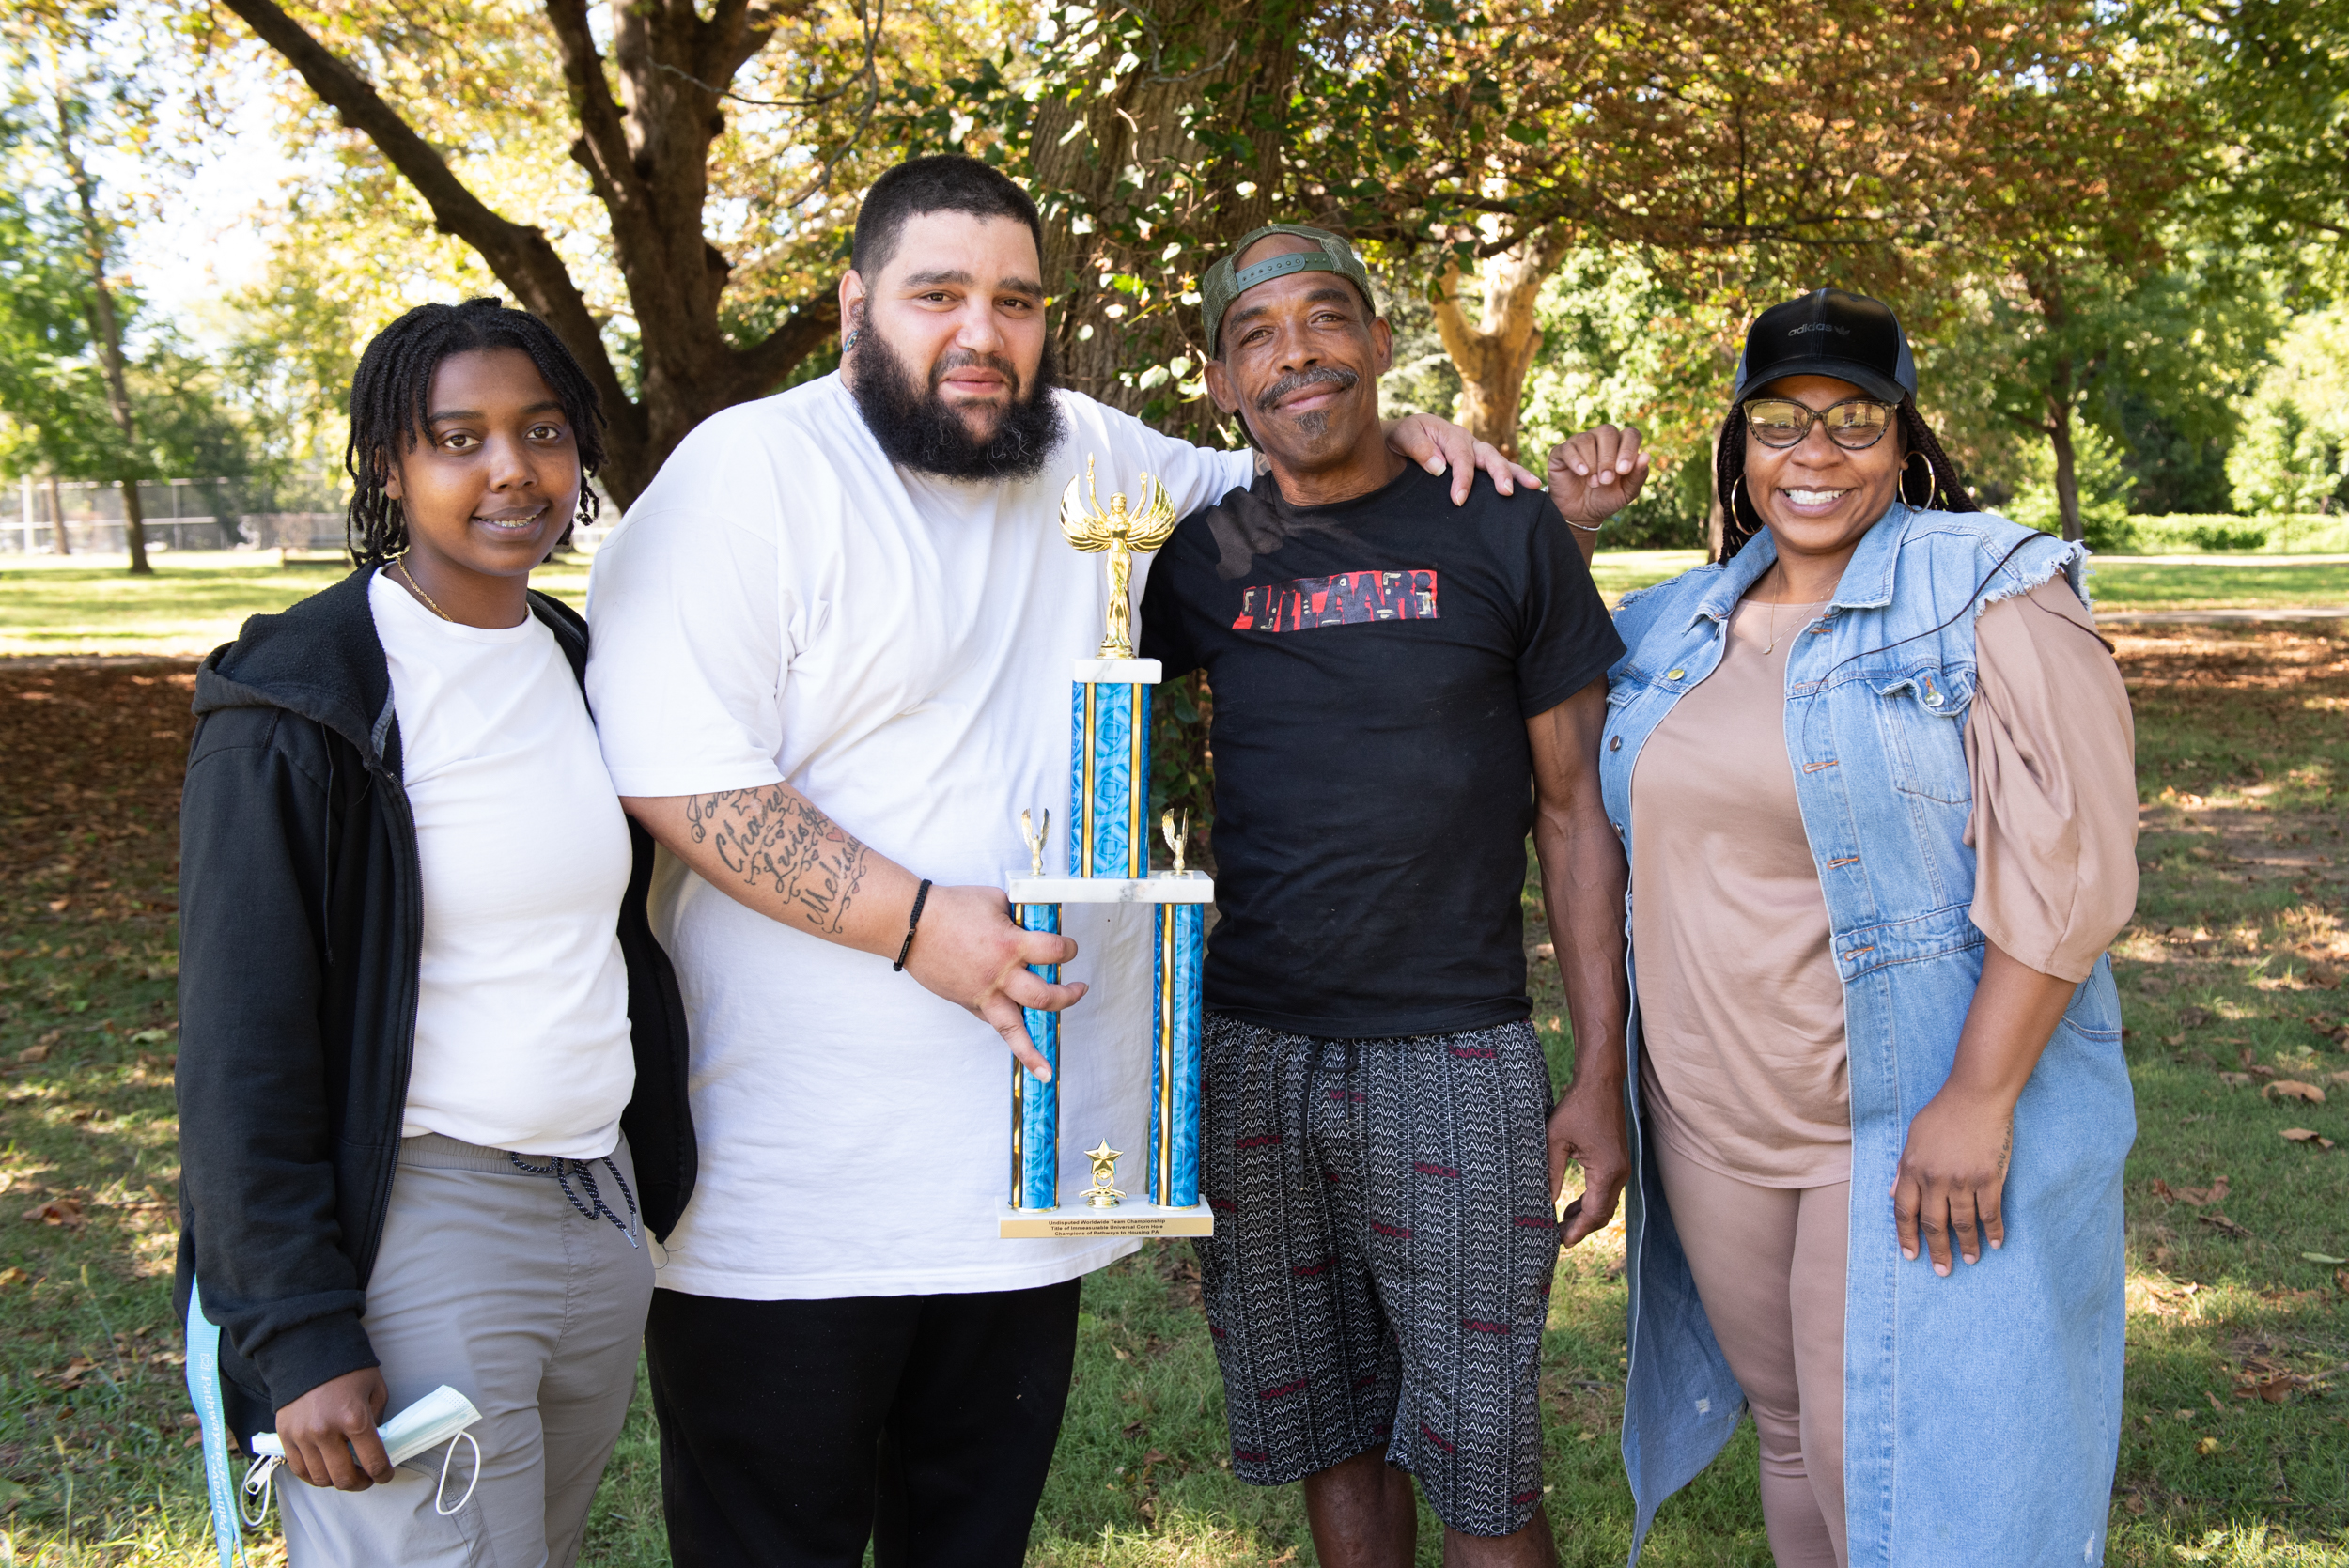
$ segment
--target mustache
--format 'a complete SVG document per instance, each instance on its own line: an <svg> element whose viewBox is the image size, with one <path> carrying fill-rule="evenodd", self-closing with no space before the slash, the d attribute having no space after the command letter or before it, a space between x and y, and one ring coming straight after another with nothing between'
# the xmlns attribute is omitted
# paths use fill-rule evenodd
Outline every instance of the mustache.
<svg viewBox="0 0 2349 1568"><path fill-rule="evenodd" d="M950 350L934 363L929 373L929 386L934 392L948 375L966 367L978 366L990 369L1003 376L1015 399L1024 392L1020 376L1012 362L1002 355L966 350Z"/></svg>
<svg viewBox="0 0 2349 1568"><path fill-rule="evenodd" d="M1269 413L1279 401L1302 387L1326 384L1342 391L1353 388L1361 379L1356 372L1340 366L1327 365L1285 373L1256 398L1255 405L1260 412Z"/></svg>

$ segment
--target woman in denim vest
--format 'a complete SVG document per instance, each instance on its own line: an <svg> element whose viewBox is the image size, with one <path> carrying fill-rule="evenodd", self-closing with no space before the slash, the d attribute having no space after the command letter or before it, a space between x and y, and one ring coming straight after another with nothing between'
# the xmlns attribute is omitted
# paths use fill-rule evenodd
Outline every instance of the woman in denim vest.
<svg viewBox="0 0 2349 1568"><path fill-rule="evenodd" d="M1759 1427L1765 1523L1781 1566L2100 1563L2120 1421L2124 1318L2121 1176L2135 1123L2107 945L2131 914L2136 892L2133 736L2124 689L2081 595L2082 550L1978 510L1916 410L1914 362L1893 314L1877 301L1825 289L1764 312L1749 333L1718 455L1727 516L1719 560L1623 600L1602 763L1607 809L1631 857L1633 1141L1630 1367L1623 1446L1642 1539L1661 1500L1711 1463L1749 1405Z"/></svg>

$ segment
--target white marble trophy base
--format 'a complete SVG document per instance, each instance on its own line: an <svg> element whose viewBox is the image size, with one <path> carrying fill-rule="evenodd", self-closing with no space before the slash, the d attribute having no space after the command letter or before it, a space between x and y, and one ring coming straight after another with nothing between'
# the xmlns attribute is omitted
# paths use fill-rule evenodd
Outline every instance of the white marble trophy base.
<svg viewBox="0 0 2349 1568"><path fill-rule="evenodd" d="M1213 1215L1205 1203L1190 1208L1171 1208L1128 1199L1113 1206L1099 1209L1083 1203L1065 1203L1053 1209L1037 1210L998 1205L1000 1238L1046 1238L1202 1236L1213 1234Z"/></svg>
<svg viewBox="0 0 2349 1568"><path fill-rule="evenodd" d="M1197 871L1168 872L1139 878L1032 877L1016 875L1005 877L1009 901L1015 905L1116 903L1143 904L1208 904L1214 902L1214 879Z"/></svg>
<svg viewBox="0 0 2349 1568"><path fill-rule="evenodd" d="M1154 659L1110 659L1097 657L1073 660L1073 680L1080 684L1132 684L1156 685L1162 681L1162 662Z"/></svg>

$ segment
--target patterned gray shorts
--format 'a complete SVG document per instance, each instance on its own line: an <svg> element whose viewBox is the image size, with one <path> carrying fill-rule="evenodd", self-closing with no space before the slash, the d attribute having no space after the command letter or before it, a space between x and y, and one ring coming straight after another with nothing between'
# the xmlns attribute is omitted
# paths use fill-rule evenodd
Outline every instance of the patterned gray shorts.
<svg viewBox="0 0 2349 1568"><path fill-rule="evenodd" d="M1210 1012L1206 1016L1202 1188L1217 1218L1214 1235L1198 1243L1205 1304L1223 1378L1235 1474L1254 1485L1286 1484L1381 1445L1389 1463L1414 1474L1442 1521L1459 1532L1498 1537L1524 1528L1542 1496L1539 1354L1559 1241L1548 1193L1546 1120L1551 1094L1543 1049L1530 1022L1407 1039L1335 1039L1292 1035Z"/></svg>

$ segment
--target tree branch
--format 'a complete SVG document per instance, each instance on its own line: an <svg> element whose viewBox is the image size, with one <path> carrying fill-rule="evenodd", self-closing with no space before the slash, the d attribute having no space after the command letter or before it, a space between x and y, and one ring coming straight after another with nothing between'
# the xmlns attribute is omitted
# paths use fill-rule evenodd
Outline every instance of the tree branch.
<svg viewBox="0 0 2349 1568"><path fill-rule="evenodd" d="M833 334L839 327L838 295L829 288L802 304L755 346L738 351L737 361L748 382L760 390L753 396L764 395L790 367Z"/></svg>
<svg viewBox="0 0 2349 1568"><path fill-rule="evenodd" d="M513 223L492 210L468 189L443 159L359 73L270 0L223 0L226 7L297 70L319 100L336 111L346 125L365 134L425 200L438 228L471 244L530 310L547 322L586 368L611 424L615 443L638 447L644 439L643 417L626 396L583 296L541 229Z"/></svg>
<svg viewBox="0 0 2349 1568"><path fill-rule="evenodd" d="M545 10L556 40L566 80L571 86L583 140L595 161L588 170L610 194L605 198L608 206L622 200L643 207L643 179L634 167L629 150L622 113L604 76L602 57L595 42L584 0L547 0Z"/></svg>

